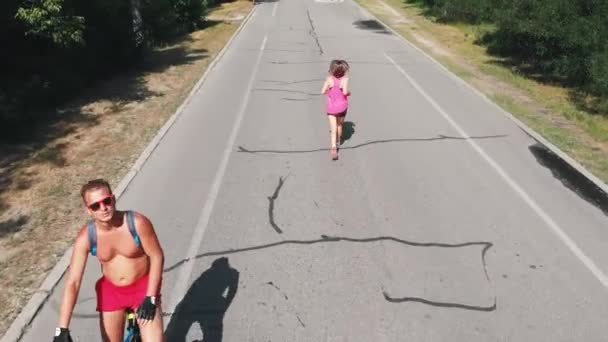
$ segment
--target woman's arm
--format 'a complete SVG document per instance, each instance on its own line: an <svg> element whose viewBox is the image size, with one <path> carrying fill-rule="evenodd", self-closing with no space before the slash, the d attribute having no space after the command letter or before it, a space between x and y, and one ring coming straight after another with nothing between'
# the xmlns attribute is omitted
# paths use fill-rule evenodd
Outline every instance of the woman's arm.
<svg viewBox="0 0 608 342"><path fill-rule="evenodd" d="M328 83L328 79L327 78L324 82L321 92L321 94L325 94L327 91L329 87Z"/></svg>
<svg viewBox="0 0 608 342"><path fill-rule="evenodd" d="M341 83L343 94L346 96L350 96L350 92L348 88L349 79L348 77L344 77L342 84Z"/></svg>

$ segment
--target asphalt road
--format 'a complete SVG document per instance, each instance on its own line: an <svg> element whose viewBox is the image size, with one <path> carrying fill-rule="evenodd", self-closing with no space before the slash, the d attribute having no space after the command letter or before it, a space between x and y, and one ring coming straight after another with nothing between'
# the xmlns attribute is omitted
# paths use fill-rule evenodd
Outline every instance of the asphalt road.
<svg viewBox="0 0 608 342"><path fill-rule="evenodd" d="M602 211L563 183L547 165L546 155L515 123L467 87L452 78L427 57L378 24L353 2L320 3L308 0L257 3L255 12L120 200L120 207L138 210L152 219L167 257L162 296L169 342L202 340L203 330L210 341L605 341L608 258L608 219ZM346 125L346 139L338 161L330 161L328 127L324 112L324 96L318 95L331 58L345 58L351 65L352 98ZM91 258L71 328L75 341L100 341L93 285L100 274L96 259ZM56 325L63 283L59 283L21 341L50 341ZM229 288L237 293L230 304L225 299Z"/></svg>

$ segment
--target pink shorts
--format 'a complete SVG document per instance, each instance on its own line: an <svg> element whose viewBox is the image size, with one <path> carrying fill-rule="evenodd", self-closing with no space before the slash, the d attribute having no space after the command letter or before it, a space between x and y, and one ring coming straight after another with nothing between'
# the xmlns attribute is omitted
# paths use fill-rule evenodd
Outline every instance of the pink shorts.
<svg viewBox="0 0 608 342"><path fill-rule="evenodd" d="M130 285L124 286L116 286L104 277L100 278L96 283L97 303L97 312L108 312L120 310L124 310L128 308L135 310L142 304L146 296L149 276L145 275ZM160 301L160 295L157 293L157 305Z"/></svg>

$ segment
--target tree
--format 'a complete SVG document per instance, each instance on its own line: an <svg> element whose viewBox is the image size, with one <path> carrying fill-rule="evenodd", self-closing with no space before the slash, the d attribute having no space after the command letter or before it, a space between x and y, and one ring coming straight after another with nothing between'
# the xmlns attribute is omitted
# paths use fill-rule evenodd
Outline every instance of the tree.
<svg viewBox="0 0 608 342"><path fill-rule="evenodd" d="M59 45L83 44L83 31L85 22L84 17L67 14L64 8L64 0L44 0L36 1L30 0L25 3L26 7L20 7L17 11L16 18L22 21L26 24L28 29L26 35L36 35L46 38Z"/></svg>

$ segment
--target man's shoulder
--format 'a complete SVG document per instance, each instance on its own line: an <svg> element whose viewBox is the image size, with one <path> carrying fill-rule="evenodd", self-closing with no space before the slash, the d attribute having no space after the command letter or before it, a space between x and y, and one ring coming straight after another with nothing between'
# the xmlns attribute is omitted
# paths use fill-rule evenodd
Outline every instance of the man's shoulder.
<svg viewBox="0 0 608 342"><path fill-rule="evenodd" d="M75 239L74 244L76 246L81 246L85 248L88 248L89 244L89 239L88 224L90 223L86 222L88 223L83 224L78 232L78 233Z"/></svg>
<svg viewBox="0 0 608 342"><path fill-rule="evenodd" d="M144 214L135 210L129 210L125 212L129 212L133 213L134 218L136 219L145 220L149 220L147 216Z"/></svg>
<svg viewBox="0 0 608 342"><path fill-rule="evenodd" d="M133 218L135 222L136 227L139 228L143 225L148 226L152 226L150 219L144 214L140 212L138 212L134 210L130 210L133 214Z"/></svg>

